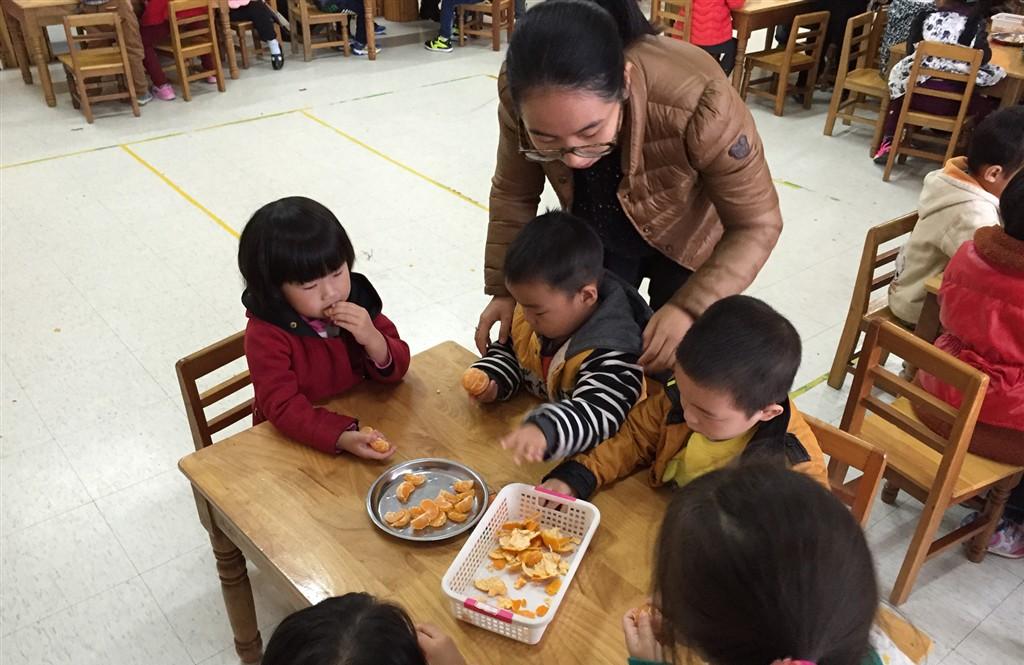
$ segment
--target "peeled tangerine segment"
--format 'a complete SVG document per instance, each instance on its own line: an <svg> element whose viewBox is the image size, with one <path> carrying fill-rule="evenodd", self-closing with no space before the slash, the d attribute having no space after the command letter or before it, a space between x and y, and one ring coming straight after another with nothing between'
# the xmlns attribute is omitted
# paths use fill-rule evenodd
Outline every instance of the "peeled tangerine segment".
<svg viewBox="0 0 1024 665"><path fill-rule="evenodd" d="M425 514L422 514L411 520L411 525L414 530L420 530L426 528L430 524L430 520L429 516Z"/></svg>
<svg viewBox="0 0 1024 665"><path fill-rule="evenodd" d="M438 512L437 517L429 523L433 528L438 528L445 525L449 516L442 512Z"/></svg>
<svg viewBox="0 0 1024 665"><path fill-rule="evenodd" d="M426 476L422 474L406 473L404 476L404 481L408 482L416 487L421 486L426 480Z"/></svg>
<svg viewBox="0 0 1024 665"><path fill-rule="evenodd" d="M415 486L408 482L404 481L396 488L396 496L400 502L404 503L407 502L412 493L415 489Z"/></svg>
<svg viewBox="0 0 1024 665"><path fill-rule="evenodd" d="M473 490L475 485L473 480L461 480L453 483L452 489L456 493L462 493L467 492Z"/></svg>
<svg viewBox="0 0 1024 665"><path fill-rule="evenodd" d="M455 511L451 511L447 513L447 518L453 522L461 523L465 522L469 515L466 513Z"/></svg>
<svg viewBox="0 0 1024 665"><path fill-rule="evenodd" d="M474 497L472 496L467 496L467 497L454 504L454 510L463 513L467 513L471 511L473 505Z"/></svg>
<svg viewBox="0 0 1024 665"><path fill-rule="evenodd" d="M407 526L411 519L409 511L403 509L396 512L390 512L384 514L384 521L394 528L401 528Z"/></svg>
<svg viewBox="0 0 1024 665"><path fill-rule="evenodd" d="M369 444L371 448L375 451L379 453L384 453L391 449L391 444L383 438L378 438Z"/></svg>
<svg viewBox="0 0 1024 665"><path fill-rule="evenodd" d="M462 386L471 396L478 396L486 392L490 384L490 379L486 373L480 369L471 367L465 371L462 377Z"/></svg>

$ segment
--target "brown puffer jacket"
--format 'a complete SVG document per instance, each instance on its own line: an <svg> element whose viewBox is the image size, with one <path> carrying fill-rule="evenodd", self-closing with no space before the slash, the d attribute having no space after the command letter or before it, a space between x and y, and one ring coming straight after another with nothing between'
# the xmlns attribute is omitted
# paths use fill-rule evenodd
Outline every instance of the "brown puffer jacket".
<svg viewBox="0 0 1024 665"><path fill-rule="evenodd" d="M641 38L626 50L626 61L632 65L625 121L619 139L623 149L623 176L617 195L625 213L649 244L677 263L696 272L671 300L696 318L713 302L742 291L751 283L775 245L782 227L778 198L752 116L716 61L697 47L675 40L651 36ZM490 197L490 215L485 258L485 291L490 295L507 295L502 268L507 248L521 228L536 215L545 180L550 181L564 209L572 210L573 179L571 170L560 161L543 164L527 161L519 152L521 122L512 102L504 70L498 82L500 138Z"/></svg>

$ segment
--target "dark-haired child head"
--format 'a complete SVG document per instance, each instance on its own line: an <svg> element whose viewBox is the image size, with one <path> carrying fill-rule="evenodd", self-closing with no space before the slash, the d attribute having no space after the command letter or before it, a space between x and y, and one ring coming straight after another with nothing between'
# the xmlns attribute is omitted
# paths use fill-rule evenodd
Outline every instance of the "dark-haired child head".
<svg viewBox="0 0 1024 665"><path fill-rule="evenodd" d="M604 271L603 264L604 252L601 240L585 221L564 212L552 211L539 216L527 224L509 247L505 260L506 288L521 307L528 322L539 335L552 340L564 340L573 334L591 315L599 302L599 284Z"/></svg>
<svg viewBox="0 0 1024 665"><path fill-rule="evenodd" d="M998 110L987 117L975 128L968 150L968 170L984 189L996 197L1000 197L1008 183L1024 166L1024 105Z"/></svg>
<svg viewBox="0 0 1024 665"><path fill-rule="evenodd" d="M741 435L758 424L780 415L783 410L779 403L786 400L801 359L801 344L799 334L790 322L765 303L749 296L737 295L722 299L708 308L687 332L677 350L675 375L686 420L690 428L711 440L727 440Z"/></svg>
<svg viewBox="0 0 1024 665"><path fill-rule="evenodd" d="M354 262L354 250L346 232L334 214L323 205L309 198L296 196L283 198L263 206L253 214L243 230L239 242L238 264L249 294L259 307L272 308L283 301L301 315L312 319L324 317L324 310L337 302L347 300L351 289L350 271Z"/></svg>
<svg viewBox="0 0 1024 665"><path fill-rule="evenodd" d="M1000 202L1000 212L1003 222L1004 231L1009 235L1017 240L1024 241L1024 170L1020 170L1008 184L1002 194Z"/></svg>

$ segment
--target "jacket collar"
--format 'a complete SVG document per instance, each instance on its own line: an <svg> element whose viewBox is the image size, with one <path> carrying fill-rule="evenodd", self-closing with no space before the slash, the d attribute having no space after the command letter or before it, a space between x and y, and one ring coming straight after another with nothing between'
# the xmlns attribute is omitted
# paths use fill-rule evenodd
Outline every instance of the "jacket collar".
<svg viewBox="0 0 1024 665"><path fill-rule="evenodd" d="M1024 272L1024 241L1018 240L1009 235L1000 226L989 226L980 228L975 232L974 239L975 248L979 255L988 263L1000 269L1013 272Z"/></svg>
<svg viewBox="0 0 1024 665"><path fill-rule="evenodd" d="M245 290L240 299L250 315L272 324L292 334L309 337L319 337L318 333L282 298L264 306L257 302L249 291ZM351 272L351 290L347 301L361 306L368 311L371 319L375 318L382 312L382 302L371 282L363 274Z"/></svg>

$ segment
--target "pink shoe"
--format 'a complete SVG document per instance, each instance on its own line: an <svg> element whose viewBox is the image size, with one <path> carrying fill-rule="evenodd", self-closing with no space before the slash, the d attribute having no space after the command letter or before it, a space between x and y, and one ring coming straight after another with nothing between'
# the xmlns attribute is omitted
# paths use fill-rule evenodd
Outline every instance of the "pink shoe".
<svg viewBox="0 0 1024 665"><path fill-rule="evenodd" d="M164 101L172 101L177 97L171 84L167 83L160 86L152 86L152 94L157 98Z"/></svg>
<svg viewBox="0 0 1024 665"><path fill-rule="evenodd" d="M216 76L210 76L205 79L205 82L209 84L216 85L218 84L218 80Z"/></svg>
<svg viewBox="0 0 1024 665"><path fill-rule="evenodd" d="M988 552L1002 557L1014 559L1024 558L1024 525L1018 524L1008 519L1004 519L992 536L988 548Z"/></svg>

